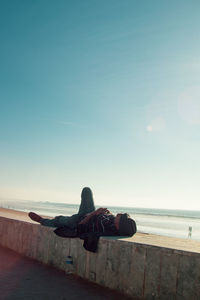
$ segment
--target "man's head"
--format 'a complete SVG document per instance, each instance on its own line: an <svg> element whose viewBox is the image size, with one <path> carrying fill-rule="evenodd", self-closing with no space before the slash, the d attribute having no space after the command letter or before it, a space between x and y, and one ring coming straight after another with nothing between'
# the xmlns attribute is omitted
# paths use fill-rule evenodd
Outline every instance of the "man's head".
<svg viewBox="0 0 200 300"><path fill-rule="evenodd" d="M125 214L117 214L115 218L115 225L118 231L121 236L132 236L136 233L137 229L135 221L133 219L132 220L128 214L124 213Z"/></svg>

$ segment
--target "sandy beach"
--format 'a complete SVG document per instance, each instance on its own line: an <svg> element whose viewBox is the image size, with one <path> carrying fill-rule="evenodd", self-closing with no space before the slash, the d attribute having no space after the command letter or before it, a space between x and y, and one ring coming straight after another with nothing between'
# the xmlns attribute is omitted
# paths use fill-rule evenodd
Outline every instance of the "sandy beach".
<svg viewBox="0 0 200 300"><path fill-rule="evenodd" d="M12 209L0 208L0 216L13 219L24 221L31 223L37 223L33 221L29 218L28 213L21 211L14 210ZM49 218L51 218L50 216Z"/></svg>
<svg viewBox="0 0 200 300"><path fill-rule="evenodd" d="M169 237L158 235L139 233L138 231L133 237L129 238L118 238L121 240L130 241L128 242L133 242L161 247L186 251L197 253L200 253L200 241L197 241L188 239L184 239ZM10 209L0 208L0 217L3 217L18 220L36 224L37 223L33 221L28 217L28 213L21 211L14 210Z"/></svg>

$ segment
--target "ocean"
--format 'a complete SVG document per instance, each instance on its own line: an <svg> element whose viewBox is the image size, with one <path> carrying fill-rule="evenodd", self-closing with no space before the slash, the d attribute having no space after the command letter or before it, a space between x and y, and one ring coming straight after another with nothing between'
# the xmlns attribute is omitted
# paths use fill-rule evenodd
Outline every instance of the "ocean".
<svg viewBox="0 0 200 300"><path fill-rule="evenodd" d="M194 211L161 209L125 207L110 206L106 208L108 208L112 213L116 214L121 212L123 213L127 213L136 221L138 232L155 234L188 239L200 240L200 211ZM73 204L61 203L57 203L45 201L11 200L0 200L0 207L6 208L13 209L26 212L33 211L41 215L53 217L59 215L71 215L77 213L79 205ZM100 206L96 206L97 209Z"/></svg>

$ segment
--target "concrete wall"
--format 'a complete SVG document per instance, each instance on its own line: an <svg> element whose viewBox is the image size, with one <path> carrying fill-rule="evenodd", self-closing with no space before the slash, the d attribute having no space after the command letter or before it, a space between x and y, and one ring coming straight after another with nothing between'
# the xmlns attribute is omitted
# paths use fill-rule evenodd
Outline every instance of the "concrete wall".
<svg viewBox="0 0 200 300"><path fill-rule="evenodd" d="M87 252L82 246L83 242L79 239L60 238L55 235L51 228L43 227L39 225L21 221L0 217L0 244L16 251L24 255L55 267L65 271L69 271L69 265L66 264L66 259L68 255L72 255L74 264L74 273L81 277L110 288L119 290L128 295L142 299L166 299L171 300L175 299L200 300L200 254L135 243L109 237L100 239L98 253Z"/></svg>

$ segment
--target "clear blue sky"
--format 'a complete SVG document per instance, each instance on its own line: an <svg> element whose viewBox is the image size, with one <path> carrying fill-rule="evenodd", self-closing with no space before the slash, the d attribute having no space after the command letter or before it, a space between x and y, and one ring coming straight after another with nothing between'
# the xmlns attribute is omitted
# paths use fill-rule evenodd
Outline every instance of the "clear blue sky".
<svg viewBox="0 0 200 300"><path fill-rule="evenodd" d="M23 199L79 203L81 187L89 186L93 189L97 204L144 207L200 209L200 34L199 1L175 0L171 1L101 0L61 0L57 1L47 0L2 0L0 4L0 153L0 199Z"/></svg>

